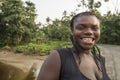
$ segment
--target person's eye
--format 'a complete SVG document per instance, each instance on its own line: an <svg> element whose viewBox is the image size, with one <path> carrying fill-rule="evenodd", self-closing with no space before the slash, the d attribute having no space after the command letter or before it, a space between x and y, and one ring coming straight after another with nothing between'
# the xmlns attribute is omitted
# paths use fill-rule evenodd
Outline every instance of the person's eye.
<svg viewBox="0 0 120 80"><path fill-rule="evenodd" d="M96 31L99 29L97 26L93 26L92 28L95 32Z"/></svg>
<svg viewBox="0 0 120 80"><path fill-rule="evenodd" d="M76 28L76 29L81 30L85 28L85 26L83 25L78 25Z"/></svg>

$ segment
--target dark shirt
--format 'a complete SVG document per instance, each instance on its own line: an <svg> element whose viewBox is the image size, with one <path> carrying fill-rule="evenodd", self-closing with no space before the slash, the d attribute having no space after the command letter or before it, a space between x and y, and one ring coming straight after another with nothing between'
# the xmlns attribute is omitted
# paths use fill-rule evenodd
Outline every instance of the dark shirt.
<svg viewBox="0 0 120 80"><path fill-rule="evenodd" d="M58 52L60 56L61 62L60 78L60 80L91 80L89 79L84 75L81 73L77 65L73 55L70 49L68 48L63 48L61 49L57 49ZM103 70L102 72L103 78L102 76L102 80L110 80L106 72L105 65L105 59L101 56L100 55L101 61L100 62L102 70Z"/></svg>

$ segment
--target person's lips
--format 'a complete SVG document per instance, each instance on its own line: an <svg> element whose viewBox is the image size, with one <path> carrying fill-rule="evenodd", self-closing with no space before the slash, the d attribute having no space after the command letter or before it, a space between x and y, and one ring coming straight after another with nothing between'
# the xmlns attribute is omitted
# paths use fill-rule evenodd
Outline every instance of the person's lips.
<svg viewBox="0 0 120 80"><path fill-rule="evenodd" d="M80 38L81 41L85 43L92 43L96 40L94 38L90 37L83 37L85 38Z"/></svg>

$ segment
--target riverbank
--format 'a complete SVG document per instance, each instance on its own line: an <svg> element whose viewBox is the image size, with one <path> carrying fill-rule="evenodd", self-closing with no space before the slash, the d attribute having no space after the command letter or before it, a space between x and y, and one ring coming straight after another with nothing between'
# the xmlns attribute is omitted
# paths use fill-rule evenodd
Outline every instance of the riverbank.
<svg viewBox="0 0 120 80"><path fill-rule="evenodd" d="M1 64L0 68L0 72L1 70L0 74L3 74L0 76L0 80L35 80L35 79L37 76L41 66L47 56L31 56L25 55L21 53L15 53L11 51L5 50L0 50L0 66ZM32 77L34 78L31 78ZM29 79L30 78L32 79Z"/></svg>
<svg viewBox="0 0 120 80"><path fill-rule="evenodd" d="M38 65L39 67L41 65L44 60L47 56L33 56L25 55L21 53L15 53L11 51L4 50L0 50L0 61L5 63L8 64L15 66L25 71L26 71L32 67L33 63Z"/></svg>

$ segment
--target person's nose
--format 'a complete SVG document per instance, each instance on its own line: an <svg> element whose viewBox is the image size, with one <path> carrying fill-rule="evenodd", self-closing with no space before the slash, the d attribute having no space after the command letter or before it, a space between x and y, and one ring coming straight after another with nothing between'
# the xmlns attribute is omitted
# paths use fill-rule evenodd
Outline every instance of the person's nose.
<svg viewBox="0 0 120 80"><path fill-rule="evenodd" d="M87 28L84 33L87 35L92 35L93 33L92 29L91 28Z"/></svg>

